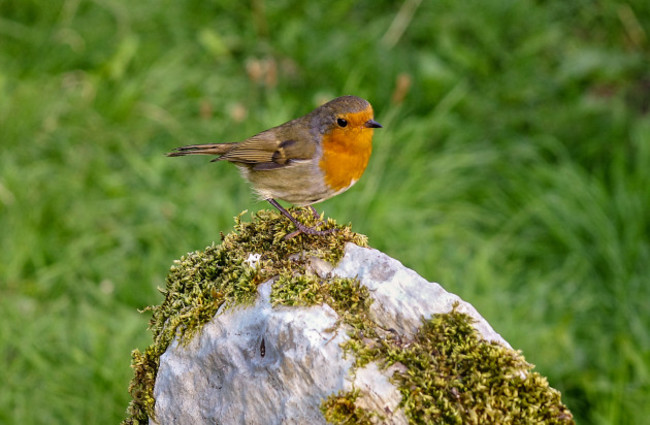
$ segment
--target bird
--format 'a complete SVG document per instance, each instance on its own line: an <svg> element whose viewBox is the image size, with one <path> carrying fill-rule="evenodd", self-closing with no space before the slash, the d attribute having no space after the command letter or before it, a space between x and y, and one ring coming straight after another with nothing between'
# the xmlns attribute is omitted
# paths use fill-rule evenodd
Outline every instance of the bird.
<svg viewBox="0 0 650 425"><path fill-rule="evenodd" d="M367 100L356 96L348 95L335 98L305 115L259 133L240 142L199 144L178 147L166 155L172 157L192 155L218 155L210 162L227 161L236 165L257 195L271 204L293 223L297 229L293 234L325 235L333 230L318 230L303 224L276 201L282 200L299 207L310 207L315 217L319 217L313 205L346 191L356 183L365 171L371 155L374 129L383 128L374 118L373 108Z"/></svg>

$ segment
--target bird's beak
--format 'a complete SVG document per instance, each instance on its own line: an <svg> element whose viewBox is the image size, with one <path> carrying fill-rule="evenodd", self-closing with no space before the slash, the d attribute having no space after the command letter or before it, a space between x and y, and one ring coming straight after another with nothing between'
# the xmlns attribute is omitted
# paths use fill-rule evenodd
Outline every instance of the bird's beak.
<svg viewBox="0 0 650 425"><path fill-rule="evenodd" d="M383 128L383 126L377 122L372 119L367 121L366 121L364 125L367 128Z"/></svg>

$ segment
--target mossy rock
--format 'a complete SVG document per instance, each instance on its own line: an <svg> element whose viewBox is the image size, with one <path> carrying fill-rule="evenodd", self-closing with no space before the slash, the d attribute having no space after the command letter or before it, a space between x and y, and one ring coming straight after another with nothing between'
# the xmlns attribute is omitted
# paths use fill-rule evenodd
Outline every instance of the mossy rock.
<svg viewBox="0 0 650 425"><path fill-rule="evenodd" d="M221 239L222 243L185 256L172 266L163 294L165 298L161 305L147 308L153 315L150 325L155 341L143 352L133 351L134 378L129 388L133 398L124 424L145 424L155 414L153 391L160 358L175 337L186 344L219 312L236 305L250 305L256 300L258 284L275 277L270 297L273 305L304 306L327 304L335 310L348 330L349 338L343 348L354 357L355 369L374 361L382 368L393 369L392 380L402 396L401 406L410 423L501 423L534 423L573 424L572 415L561 402L559 392L549 387L546 380L534 371L519 353L496 343L484 341L472 325L472 318L454 309L446 314L438 314L423 322L415 336L407 339L383 329L373 321L369 309L373 301L366 287L355 279L334 277L310 270L313 259L320 259L334 265L342 258L347 242L366 247L366 238L351 231L349 227L338 226L331 220L321 224L307 209L291 209L292 214L308 225L339 229L325 236L298 235L287 240L283 238L294 230L292 225L277 212L260 211L249 224L237 217L234 231ZM320 407L327 422L338 424L359 424L382 423L383 412L369 411L358 406L359 390L330 395Z"/></svg>

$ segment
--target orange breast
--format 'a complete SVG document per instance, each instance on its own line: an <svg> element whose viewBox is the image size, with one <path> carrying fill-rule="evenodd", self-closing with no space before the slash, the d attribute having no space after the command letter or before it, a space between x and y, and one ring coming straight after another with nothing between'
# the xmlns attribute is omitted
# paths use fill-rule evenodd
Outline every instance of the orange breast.
<svg viewBox="0 0 650 425"><path fill-rule="evenodd" d="M323 155L319 163L325 177L325 184L335 192L345 189L358 180L363 173L368 163L372 150L372 143L373 129L363 127L349 126L353 128L339 128L324 136L322 141Z"/></svg>

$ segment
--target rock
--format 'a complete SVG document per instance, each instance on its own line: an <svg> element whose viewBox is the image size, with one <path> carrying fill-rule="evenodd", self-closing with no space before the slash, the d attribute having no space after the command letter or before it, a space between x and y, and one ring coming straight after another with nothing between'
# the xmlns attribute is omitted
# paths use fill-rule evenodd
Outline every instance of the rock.
<svg viewBox="0 0 650 425"><path fill-rule="evenodd" d="M353 278L358 277L363 285L368 288L374 301L370 308L375 322L384 328L396 330L398 334L411 338L420 326L422 317L429 318L434 314L446 313L450 312L454 304L458 304L457 311L468 315L475 319L474 326L485 340L497 342L507 347L511 347L486 321L471 304L463 301L457 296L444 290L438 283L429 282L412 270L403 266L400 262L374 249L363 248L352 244L347 244L344 257L332 273L337 276Z"/></svg>
<svg viewBox="0 0 650 425"><path fill-rule="evenodd" d="M337 331L338 314L327 305L310 307L270 307L271 280L259 286L260 296L253 307L235 307L217 315L186 347L175 341L161 358L154 393L156 401L156 420L162 424L313 424L326 423L319 409L322 399L342 388L353 359L345 359L340 345L346 338L345 332Z"/></svg>
<svg viewBox="0 0 650 425"><path fill-rule="evenodd" d="M276 255L262 250L264 243L249 239L264 229L250 229L238 222L239 234L225 239L223 246L184 258L169 276L165 302L154 310L152 325L156 342L144 353L134 352L135 379L130 389L134 397L126 423L139 423L148 416L151 424L298 424L355 423L408 424L410 419L419 422L460 421L464 423L518 423L516 418L548 423L572 423L572 416L559 400L559 393L551 388L469 304L377 250L359 246L349 241L364 242L347 232L336 247L330 241L322 246L289 242L285 247L273 236ZM329 250L342 253L342 258L334 258ZM155 376L155 387L144 378ZM205 309L214 303L219 310ZM265 280L255 284L256 279L266 276Z"/></svg>

